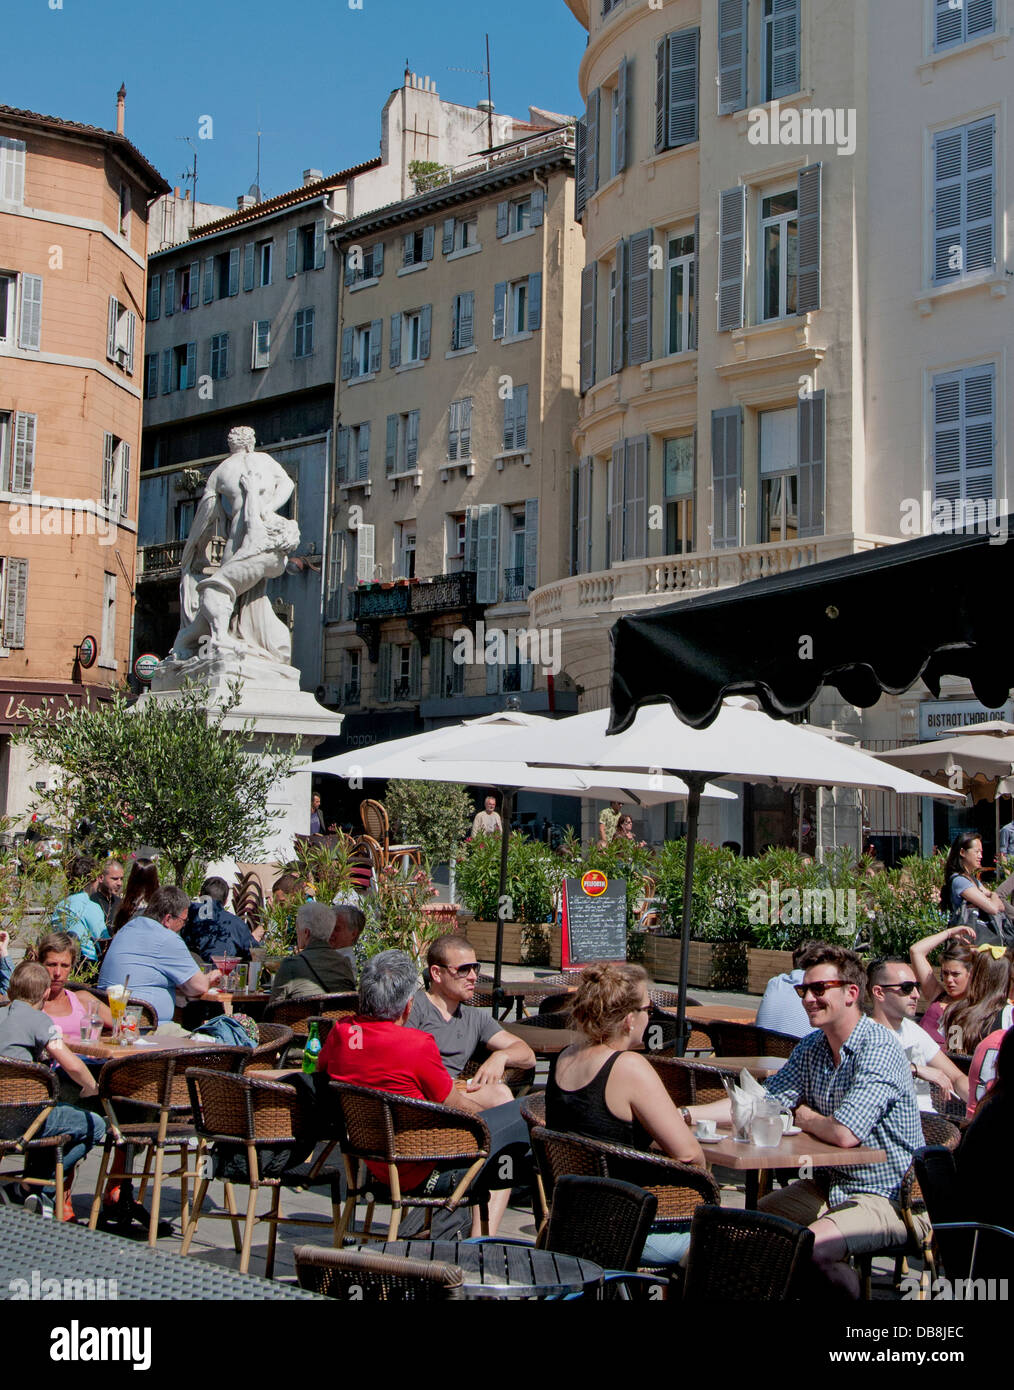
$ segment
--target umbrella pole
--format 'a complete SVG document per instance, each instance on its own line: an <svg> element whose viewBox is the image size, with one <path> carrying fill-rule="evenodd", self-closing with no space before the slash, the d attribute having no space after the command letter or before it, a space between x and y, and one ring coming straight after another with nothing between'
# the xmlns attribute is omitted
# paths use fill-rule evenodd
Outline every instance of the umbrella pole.
<svg viewBox="0 0 1014 1390"><path fill-rule="evenodd" d="M686 1021L686 1002L688 982L691 923L691 909L694 859L698 834L699 811L702 790L706 782L706 777L700 773L679 772L689 789L687 835L681 929L681 943L677 1021L676 1055L681 1056L685 1055L688 1036Z"/></svg>
<svg viewBox="0 0 1014 1390"><path fill-rule="evenodd" d="M501 819L502 825L499 888L498 899L493 988L493 1005L494 1019L501 1016L499 1012L505 1005L501 984L504 923L509 844L515 793L514 789L504 788L502 794Z"/></svg>

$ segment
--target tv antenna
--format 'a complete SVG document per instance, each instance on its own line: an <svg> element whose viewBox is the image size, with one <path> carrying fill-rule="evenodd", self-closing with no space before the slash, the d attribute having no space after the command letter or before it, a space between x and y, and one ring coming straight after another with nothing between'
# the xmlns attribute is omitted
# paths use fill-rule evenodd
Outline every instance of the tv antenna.
<svg viewBox="0 0 1014 1390"><path fill-rule="evenodd" d="M487 78L487 149L484 153L489 153L493 147L493 108L491 88L491 69L489 35L485 33L486 67L482 70L476 70L458 67L451 67L447 70L463 72Z"/></svg>
<svg viewBox="0 0 1014 1390"><path fill-rule="evenodd" d="M249 191L249 196L255 196L259 203L261 199L261 143L263 134L273 134L279 132L263 131L261 127L261 116L259 101L256 110L257 131L245 133L255 133L257 142L256 175L255 180Z"/></svg>
<svg viewBox="0 0 1014 1390"><path fill-rule="evenodd" d="M187 168L181 176L183 182L192 181L192 209L191 230L192 234L196 224L196 210L197 200L196 196L197 184L197 149L189 136L177 137L177 139L187 142L193 152L193 165L192 170Z"/></svg>

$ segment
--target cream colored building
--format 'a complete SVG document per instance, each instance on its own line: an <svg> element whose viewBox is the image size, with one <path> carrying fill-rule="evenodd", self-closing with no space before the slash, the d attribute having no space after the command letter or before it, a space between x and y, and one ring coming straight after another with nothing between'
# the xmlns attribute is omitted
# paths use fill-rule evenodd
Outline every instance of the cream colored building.
<svg viewBox="0 0 1014 1390"><path fill-rule="evenodd" d="M579 291L584 242L574 216L574 127L562 126L529 134L457 170L431 191L351 220L330 234L345 264L339 311L335 486L328 549L325 650L325 700L347 712L343 734L369 742L502 707L505 696L514 695L525 709L576 709L549 641L537 652L510 644L529 629L528 595L537 587L566 574L570 547L570 480L577 409ZM504 650L486 644L493 631L503 632Z"/></svg>
<svg viewBox="0 0 1014 1390"><path fill-rule="evenodd" d="M1007 439L1012 422L1007 341L1014 326L1006 244L1011 182L1010 54L1008 0L913 0L907 4L816 4L809 0L671 0L649 6L637 0L566 0L590 34L578 75L587 110L579 129L577 195L587 243L582 295L582 401L575 441L574 536L570 578L542 585L530 598L534 622L563 631L564 669L584 689L583 708L608 702L609 627L619 615L894 542L929 528L933 501L1007 511ZM917 737L922 690L860 714L833 695L822 697L811 714L882 744ZM904 624L888 593L870 624ZM711 832L750 842L749 828L726 819ZM909 830L913 807L870 812Z"/></svg>

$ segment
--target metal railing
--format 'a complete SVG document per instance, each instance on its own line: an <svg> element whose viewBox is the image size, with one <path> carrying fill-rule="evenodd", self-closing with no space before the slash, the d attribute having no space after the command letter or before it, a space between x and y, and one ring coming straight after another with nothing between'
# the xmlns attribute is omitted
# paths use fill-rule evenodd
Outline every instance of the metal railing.
<svg viewBox="0 0 1014 1390"><path fill-rule="evenodd" d="M524 602L531 591L530 587L525 584L524 571L523 567L504 569L504 602Z"/></svg>
<svg viewBox="0 0 1014 1390"><path fill-rule="evenodd" d="M171 542L145 546L140 548L139 557L138 577L145 576L153 576L179 568L185 541L179 540Z"/></svg>

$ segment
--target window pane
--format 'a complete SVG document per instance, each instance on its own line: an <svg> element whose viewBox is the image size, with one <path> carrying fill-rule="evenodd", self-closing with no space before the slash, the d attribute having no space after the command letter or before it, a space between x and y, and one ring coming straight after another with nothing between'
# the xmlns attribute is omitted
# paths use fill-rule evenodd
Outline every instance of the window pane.
<svg viewBox="0 0 1014 1390"><path fill-rule="evenodd" d="M765 227L764 246L765 281L764 286L764 319L780 317L780 227L776 225Z"/></svg>
<svg viewBox="0 0 1014 1390"><path fill-rule="evenodd" d="M798 467L798 447L797 414L795 409L762 412L760 416L760 469L762 474L792 471Z"/></svg>
<svg viewBox="0 0 1014 1390"><path fill-rule="evenodd" d="M785 226L786 291L785 314L793 314L797 312L798 262L798 224L794 219Z"/></svg>
<svg viewBox="0 0 1014 1390"><path fill-rule="evenodd" d="M664 440L664 491L667 498L690 495L693 491L694 483L694 458L693 437L689 436Z"/></svg>
<svg viewBox="0 0 1014 1390"><path fill-rule="evenodd" d="M677 501L669 501L666 505L666 554L675 555L691 553L694 549L693 511L694 505L692 497Z"/></svg>
<svg viewBox="0 0 1014 1390"><path fill-rule="evenodd" d="M669 299L669 353L678 353L684 351L686 345L683 340L682 325L684 309L683 302L685 274L685 267L682 263L671 267L670 274Z"/></svg>

